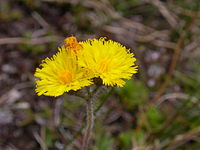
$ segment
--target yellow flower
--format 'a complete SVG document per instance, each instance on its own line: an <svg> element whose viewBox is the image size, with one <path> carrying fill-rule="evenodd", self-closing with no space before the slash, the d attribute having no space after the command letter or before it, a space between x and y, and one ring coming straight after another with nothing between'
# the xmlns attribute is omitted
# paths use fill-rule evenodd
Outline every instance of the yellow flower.
<svg viewBox="0 0 200 150"><path fill-rule="evenodd" d="M51 58L46 58L41 65L42 69L38 68L36 70L35 77L39 78L40 79L36 79L36 91L38 95L56 96L60 96L61 95L65 92L67 92L71 90L76 91L80 89L85 86L91 85L93 83L89 80L90 76L87 71L87 70L78 66L77 63L77 57L74 51L72 51L69 53L67 53L67 49L63 46L59 48L59 52L56 54Z"/></svg>
<svg viewBox="0 0 200 150"><path fill-rule="evenodd" d="M95 77L100 77L105 85L113 86L116 85L120 87L122 87L125 83L126 82L122 79L129 79L131 78L133 74L137 73L137 67L134 63L136 60L133 53L130 53L130 50L118 43L111 40L106 41L106 39L104 38L100 38L99 40L95 39L90 39L84 42L78 42L82 45L82 50L78 52L78 59L79 65L90 70Z"/></svg>

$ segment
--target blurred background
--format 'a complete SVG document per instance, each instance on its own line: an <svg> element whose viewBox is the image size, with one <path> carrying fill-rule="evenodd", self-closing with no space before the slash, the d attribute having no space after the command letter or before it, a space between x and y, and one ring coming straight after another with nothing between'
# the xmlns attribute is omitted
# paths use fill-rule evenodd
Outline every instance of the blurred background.
<svg viewBox="0 0 200 150"><path fill-rule="evenodd" d="M34 72L44 58L56 53L57 47L61 45L64 38L73 35L77 37L79 41L94 38L105 37L119 42L132 50L136 56L139 72L122 88L113 88L102 94L95 103L95 112L96 116L94 132L89 150L200 150L200 34L200 0L0 0L0 150L79 150L82 142L85 123L85 106L84 101L76 97L66 95L58 98L39 96L35 94Z"/></svg>

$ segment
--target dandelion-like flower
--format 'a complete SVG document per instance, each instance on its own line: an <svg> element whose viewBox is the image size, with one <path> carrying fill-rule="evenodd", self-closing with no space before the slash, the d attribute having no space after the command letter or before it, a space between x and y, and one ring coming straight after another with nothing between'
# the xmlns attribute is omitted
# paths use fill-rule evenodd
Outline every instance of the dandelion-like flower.
<svg viewBox="0 0 200 150"><path fill-rule="evenodd" d="M79 65L90 70L92 74L96 77L100 77L102 80L104 85L112 86L116 85L120 87L122 87L125 83L126 82L122 79L129 79L131 78L133 74L137 73L137 67L134 63L136 60L133 53L130 53L130 50L123 46L119 43L111 40L106 41L106 39L101 37L98 41L98 39L90 39L84 42L78 42L82 45L82 50L78 52L78 59Z"/></svg>
<svg viewBox="0 0 200 150"><path fill-rule="evenodd" d="M51 58L46 58L41 65L42 69L38 68L36 70L35 77L39 78L40 79L36 79L36 91L38 95L56 96L60 96L61 95L65 92L67 92L71 90L76 91L80 89L85 86L91 85L93 83L89 80L90 78L90 74L89 76L87 70L77 65L77 57L75 52L73 51L69 52L63 45L59 50L57 54L56 54Z"/></svg>

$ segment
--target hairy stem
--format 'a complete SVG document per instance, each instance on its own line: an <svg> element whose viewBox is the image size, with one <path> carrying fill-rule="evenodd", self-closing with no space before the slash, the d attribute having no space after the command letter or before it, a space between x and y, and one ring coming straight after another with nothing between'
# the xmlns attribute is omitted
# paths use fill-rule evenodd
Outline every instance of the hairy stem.
<svg viewBox="0 0 200 150"><path fill-rule="evenodd" d="M81 150L87 150L88 148L89 143L92 132L94 121L94 111L93 104L93 100L94 99L91 98L87 99L87 122L86 131L84 136L82 148Z"/></svg>

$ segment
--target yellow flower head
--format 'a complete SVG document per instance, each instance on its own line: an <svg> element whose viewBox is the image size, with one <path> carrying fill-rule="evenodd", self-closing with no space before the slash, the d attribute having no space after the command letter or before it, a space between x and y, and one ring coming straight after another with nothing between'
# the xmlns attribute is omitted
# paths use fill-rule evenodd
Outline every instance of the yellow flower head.
<svg viewBox="0 0 200 150"><path fill-rule="evenodd" d="M116 85L120 87L124 85L125 81L122 79L129 79L131 78L133 74L137 73L137 67L134 63L136 60L133 53L130 53L128 49L117 42L115 42L111 40L106 41L106 39L104 38L100 38L99 40L95 39L91 39L84 42L78 42L82 45L82 50L78 52L78 59L79 65L90 70L95 77L100 77L105 85L113 86Z"/></svg>
<svg viewBox="0 0 200 150"><path fill-rule="evenodd" d="M38 68L36 70L35 77L40 78L36 80L36 91L38 95L57 96L59 96L68 91L73 90L75 91L80 89L85 86L92 84L93 83L89 80L89 76L85 69L78 66L77 63L77 57L75 53L76 52L67 53L67 51L65 47L64 46L58 49L60 51L51 58L46 58L41 65L42 69Z"/></svg>

